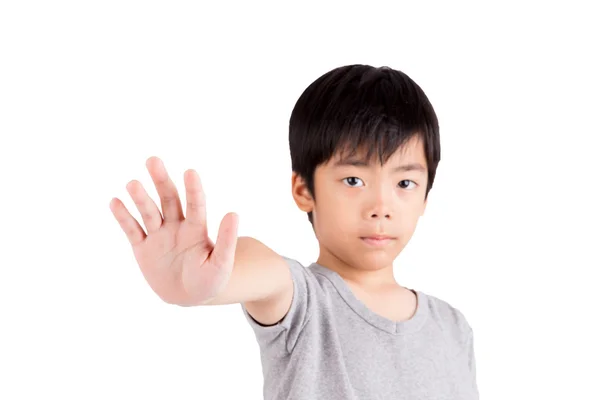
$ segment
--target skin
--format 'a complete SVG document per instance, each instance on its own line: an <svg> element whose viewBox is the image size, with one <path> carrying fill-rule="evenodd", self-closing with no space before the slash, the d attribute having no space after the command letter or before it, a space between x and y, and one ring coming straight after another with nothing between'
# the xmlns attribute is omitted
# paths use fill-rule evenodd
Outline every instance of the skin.
<svg viewBox="0 0 600 400"><path fill-rule="evenodd" d="M139 181L133 180L127 184L127 189L141 215L144 228L131 214L119 198L111 198L110 209L131 244L134 255L144 277L156 294L167 303L185 306L202 304L223 291L230 278L236 253L238 218L236 213L228 213L221 222L216 243L208 237L206 222L206 203L199 176L195 170L185 171L184 178L186 193L186 212L185 217L180 196L162 161L157 157L151 157L147 160L146 165L160 198L161 210L156 204Z"/></svg>
<svg viewBox="0 0 600 400"><path fill-rule="evenodd" d="M264 324L276 323L286 314L292 300L293 288L289 270L282 257L255 239L237 236L238 216L229 212L221 222L216 243L208 237L206 223L206 203L199 176L193 169L184 173L186 212L184 217L180 196L160 159L152 157L147 160L147 166L160 198L161 210L154 202L140 183L134 179L126 187L141 215L145 230L117 198L111 199L110 208L129 241L144 277L155 292L167 303L185 306L198 305L244 303L255 319ZM317 262L339 273L359 299L376 313L393 320L409 319L416 309L416 298L412 292L395 283L392 262L411 238L419 218L425 211L426 170L401 171L394 169L400 165L417 163L427 167L422 144L414 140L396 152L384 165L373 163L362 165L336 165L339 156L318 167L315 173L315 191L318 195L318 202L312 198L303 180L294 173L292 177L292 192L298 207L305 212L313 211L314 230L319 242L320 252ZM384 246L371 246L360 238L384 233L395 238Z"/></svg>
<svg viewBox="0 0 600 400"><path fill-rule="evenodd" d="M413 138L404 147L399 149L382 165L376 160L365 166L336 165L340 155L317 167L314 178L316 201L312 198L303 179L294 172L292 176L292 192L295 201L300 210L313 213L314 230L319 243L319 256L317 262L337 272L360 298L374 307L388 300L390 296L401 299L406 303L408 297L414 305L414 294L396 283L393 273L393 262L406 245L414 233L419 219L424 213L426 206L425 194L427 185L427 165L422 142L417 138ZM387 245L375 247L368 245L360 237L383 234L395 237ZM393 170L396 166L417 163L426 169L409 171Z"/></svg>

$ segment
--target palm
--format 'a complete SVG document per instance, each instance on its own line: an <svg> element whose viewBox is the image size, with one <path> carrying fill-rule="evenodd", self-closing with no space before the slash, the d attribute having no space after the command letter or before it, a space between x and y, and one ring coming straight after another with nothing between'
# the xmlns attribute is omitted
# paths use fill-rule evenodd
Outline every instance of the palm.
<svg viewBox="0 0 600 400"><path fill-rule="evenodd" d="M231 213L225 216L221 224L216 245L210 240L207 233L204 197L199 179L194 171L188 171L184 177L186 186L187 214L184 219L179 197L160 160L152 156L148 161L148 168L160 195L163 211L161 216L157 206L149 197L139 182L133 181L128 185L128 189L139 210L148 232L144 232L118 199L111 202L111 209L131 243L136 260L145 278L153 290L165 301L178 304L201 303L217 295L225 286L231 273L237 236L237 217Z"/></svg>

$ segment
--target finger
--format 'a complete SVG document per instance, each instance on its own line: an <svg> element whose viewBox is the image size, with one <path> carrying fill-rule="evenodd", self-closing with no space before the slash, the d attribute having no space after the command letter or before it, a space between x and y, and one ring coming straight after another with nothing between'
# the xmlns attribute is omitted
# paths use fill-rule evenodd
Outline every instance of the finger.
<svg viewBox="0 0 600 400"><path fill-rule="evenodd" d="M175 185L170 178L162 161L157 157L150 157L145 163L155 185L160 198L162 210L163 218L165 222L169 222L180 221L184 218L180 199Z"/></svg>
<svg viewBox="0 0 600 400"><path fill-rule="evenodd" d="M184 181L186 189L186 200L187 204L186 209L186 218L190 223L204 227L206 226L206 200L199 175L193 170L187 170L184 175Z"/></svg>
<svg viewBox="0 0 600 400"><path fill-rule="evenodd" d="M114 216L125 233L130 243L134 246L140 243L145 239L146 235L144 231L137 221L129 212L121 201L117 198L113 198L110 203L110 208Z"/></svg>
<svg viewBox="0 0 600 400"><path fill-rule="evenodd" d="M155 203L150 197L142 185L139 181L133 180L127 185L127 189L138 210L140 213L148 234L158 231L162 224L163 219L159 209Z"/></svg>
<svg viewBox="0 0 600 400"><path fill-rule="evenodd" d="M236 213L228 213L222 220L220 225L216 242L213 250L211 254L211 262L215 265L221 267L223 266L232 267L234 263L235 253L237 242L237 236L239 219Z"/></svg>

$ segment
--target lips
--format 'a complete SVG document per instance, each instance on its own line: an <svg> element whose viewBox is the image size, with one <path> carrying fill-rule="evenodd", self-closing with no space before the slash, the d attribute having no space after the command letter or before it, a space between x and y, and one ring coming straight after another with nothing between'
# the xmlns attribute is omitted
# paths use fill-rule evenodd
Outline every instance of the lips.
<svg viewBox="0 0 600 400"><path fill-rule="evenodd" d="M391 236L383 235L371 235L373 236L361 237L364 239L378 240L393 239Z"/></svg>
<svg viewBox="0 0 600 400"><path fill-rule="evenodd" d="M384 235L372 235L374 236L362 237L361 236L361 240L367 244L371 246L384 246L390 243L391 241L395 239L395 238L390 236Z"/></svg>

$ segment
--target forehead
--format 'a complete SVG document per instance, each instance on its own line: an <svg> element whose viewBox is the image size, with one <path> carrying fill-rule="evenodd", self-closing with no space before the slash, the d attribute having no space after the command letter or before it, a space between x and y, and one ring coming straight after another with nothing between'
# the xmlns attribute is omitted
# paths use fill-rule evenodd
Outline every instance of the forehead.
<svg viewBox="0 0 600 400"><path fill-rule="evenodd" d="M427 163L423 142L419 137L415 137L408 140L405 144L394 151L387 160L380 160L378 151L372 151L370 159L367 158L369 152L365 149L359 149L345 148L335 153L331 160L327 163L332 167L337 167L352 164L363 164L370 165L379 164L383 161L383 165L390 164L398 165L399 163L406 164L419 164L426 167Z"/></svg>

